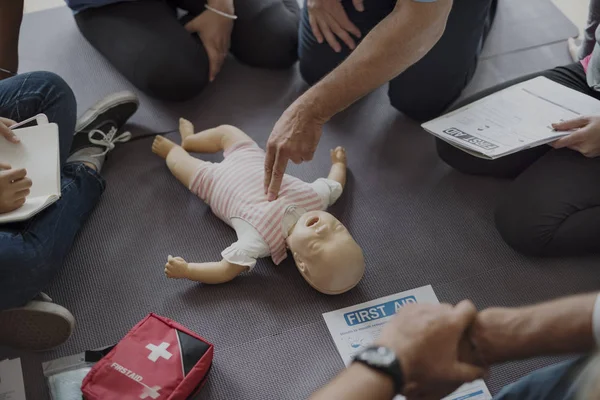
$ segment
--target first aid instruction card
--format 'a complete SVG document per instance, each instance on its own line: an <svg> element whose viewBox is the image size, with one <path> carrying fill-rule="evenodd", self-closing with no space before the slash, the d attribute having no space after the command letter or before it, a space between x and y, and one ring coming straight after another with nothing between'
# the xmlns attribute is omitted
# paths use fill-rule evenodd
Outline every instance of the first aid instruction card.
<svg viewBox="0 0 600 400"><path fill-rule="evenodd" d="M411 303L430 304L440 304L431 285L430 285L388 296L323 314L325 321L339 353L346 366L350 364L353 358L360 350L374 342L378 337L382 328L399 309ZM490 400L492 396L482 379L462 386L455 392L443 400ZM397 396L395 400L405 399L401 396Z"/></svg>

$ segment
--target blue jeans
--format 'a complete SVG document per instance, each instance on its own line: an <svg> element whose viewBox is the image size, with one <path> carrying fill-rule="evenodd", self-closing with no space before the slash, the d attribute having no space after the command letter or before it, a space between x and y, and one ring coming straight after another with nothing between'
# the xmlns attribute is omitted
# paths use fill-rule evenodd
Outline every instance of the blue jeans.
<svg viewBox="0 0 600 400"><path fill-rule="evenodd" d="M80 163L65 164L72 142L76 120L76 105L75 98L70 88L64 80L55 74L47 72L32 72L0 81L0 116L12 119L18 122L41 113L46 114L50 122L58 123L59 129L59 136L61 171L61 199L29 220L19 223L0 225L0 310L22 306L40 293L50 282L63 263L73 243L75 236L93 209L104 189L104 181L96 172Z"/></svg>
<svg viewBox="0 0 600 400"><path fill-rule="evenodd" d="M587 361L587 357L583 357L570 361L561 363L536 371L516 382L503 388L494 398L494 400L574 400L577 392L577 377Z"/></svg>

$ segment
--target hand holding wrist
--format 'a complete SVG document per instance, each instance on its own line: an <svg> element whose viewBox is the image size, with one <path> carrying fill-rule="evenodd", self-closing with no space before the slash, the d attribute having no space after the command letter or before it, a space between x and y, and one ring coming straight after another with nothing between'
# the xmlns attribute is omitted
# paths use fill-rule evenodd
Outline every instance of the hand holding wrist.
<svg viewBox="0 0 600 400"><path fill-rule="evenodd" d="M532 330L528 326L528 319L521 310L508 308L489 308L479 313L469 332L470 339L483 361L487 365L522 358L519 354L528 346L523 343L523 338L527 336L527 332Z"/></svg>
<svg viewBox="0 0 600 400"><path fill-rule="evenodd" d="M377 344L388 347L394 350L403 370L405 385L403 394L408 397L425 394L433 398L442 398L453 391L464 382L469 382L482 377L485 372L483 368L460 361L459 344L475 318L476 310L472 303L465 301L456 306L423 304L405 306L393 317L383 330Z"/></svg>

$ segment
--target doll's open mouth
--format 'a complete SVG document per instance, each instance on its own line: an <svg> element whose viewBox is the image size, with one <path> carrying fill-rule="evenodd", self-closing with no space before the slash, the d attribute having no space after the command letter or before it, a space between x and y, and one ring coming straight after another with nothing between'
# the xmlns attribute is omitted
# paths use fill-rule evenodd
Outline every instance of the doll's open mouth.
<svg viewBox="0 0 600 400"><path fill-rule="evenodd" d="M315 225L315 224L319 222L319 218L317 217L312 217L307 220L306 225L307 227L311 227Z"/></svg>

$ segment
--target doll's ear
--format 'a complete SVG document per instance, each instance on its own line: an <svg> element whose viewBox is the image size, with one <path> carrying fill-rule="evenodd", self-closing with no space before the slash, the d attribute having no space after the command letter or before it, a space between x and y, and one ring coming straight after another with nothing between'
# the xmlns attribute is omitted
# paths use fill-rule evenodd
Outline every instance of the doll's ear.
<svg viewBox="0 0 600 400"><path fill-rule="evenodd" d="M307 268L305 263L299 256L297 252L293 252L293 256L297 267L302 273L306 273L307 272Z"/></svg>

